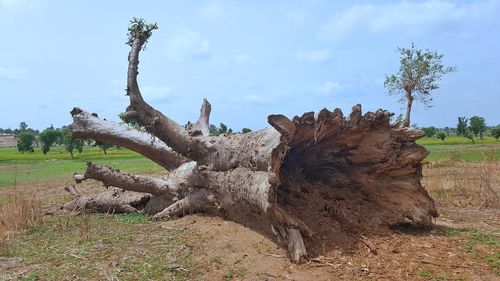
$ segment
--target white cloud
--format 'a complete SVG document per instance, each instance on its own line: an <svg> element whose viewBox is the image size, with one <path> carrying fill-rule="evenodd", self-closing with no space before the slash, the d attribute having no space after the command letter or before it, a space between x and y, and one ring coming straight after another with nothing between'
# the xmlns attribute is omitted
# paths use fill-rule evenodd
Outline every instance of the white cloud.
<svg viewBox="0 0 500 281"><path fill-rule="evenodd" d="M176 61L183 61L187 59L199 59L201 60L210 58L211 54L210 49L210 42L195 31L187 28L181 28L174 37L167 41L166 50L166 57L171 60Z"/></svg>
<svg viewBox="0 0 500 281"><path fill-rule="evenodd" d="M0 78L3 78L11 80L18 80L25 74L25 70L19 68L15 68L5 67L0 66Z"/></svg>
<svg viewBox="0 0 500 281"><path fill-rule="evenodd" d="M160 99L171 96L171 90L169 87L161 86L143 86L145 87L141 87L141 94L143 95L144 99L149 100L151 101Z"/></svg>
<svg viewBox="0 0 500 281"><path fill-rule="evenodd" d="M225 12L219 4L212 2L213 3L209 3L202 7L198 10L198 15L203 18L210 20L217 20L222 18L225 16Z"/></svg>
<svg viewBox="0 0 500 281"><path fill-rule="evenodd" d="M327 95L331 94L341 89L341 85L339 83L335 82L327 81L329 82L326 82L317 88L317 91L322 94Z"/></svg>
<svg viewBox="0 0 500 281"><path fill-rule="evenodd" d="M308 62L314 63L318 63L327 61L331 59L331 54L329 50L323 49L319 49L321 50L301 51L297 52L295 56L296 56L297 59Z"/></svg>
<svg viewBox="0 0 500 281"><path fill-rule="evenodd" d="M318 34L321 39L329 41L336 41L341 39L348 34L359 28L368 30L372 32L385 32L397 30L403 31L408 33L413 32L422 32L433 29L437 26L457 22L469 17L478 17L492 11L496 5L495 1L459 5L455 3L447 1L439 1L432 0L423 2L414 2L402 1L396 4L380 5L364 4L366 5L357 5L342 11L332 16L320 29Z"/></svg>

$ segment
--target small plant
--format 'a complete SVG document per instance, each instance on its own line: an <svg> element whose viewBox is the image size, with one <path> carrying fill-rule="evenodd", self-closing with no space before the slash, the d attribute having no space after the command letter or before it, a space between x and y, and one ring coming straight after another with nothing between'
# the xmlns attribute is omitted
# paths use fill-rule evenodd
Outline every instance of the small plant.
<svg viewBox="0 0 500 281"><path fill-rule="evenodd" d="M226 279L232 279L234 276L234 274L232 270L229 270L229 272L228 270L224 276Z"/></svg>
<svg viewBox="0 0 500 281"><path fill-rule="evenodd" d="M431 275L431 273L425 270L419 268L416 270L418 275L424 277L430 277Z"/></svg>
<svg viewBox="0 0 500 281"><path fill-rule="evenodd" d="M27 274L27 275L22 277L21 280L26 281L34 281L39 280L39 277L37 273L32 272L32 273Z"/></svg>
<svg viewBox="0 0 500 281"><path fill-rule="evenodd" d="M236 277L241 278L243 278L246 274L248 270L249 269L242 267L241 267L227 271L225 275L223 276L227 279L231 279Z"/></svg>
<svg viewBox="0 0 500 281"><path fill-rule="evenodd" d="M133 224L146 222L148 220L148 216L146 214L138 213L126 213L122 214L118 214L114 215L114 216L119 223L128 224Z"/></svg>
<svg viewBox="0 0 500 281"><path fill-rule="evenodd" d="M455 236L461 234L462 232L461 230L453 228L445 227L443 230L446 236Z"/></svg>

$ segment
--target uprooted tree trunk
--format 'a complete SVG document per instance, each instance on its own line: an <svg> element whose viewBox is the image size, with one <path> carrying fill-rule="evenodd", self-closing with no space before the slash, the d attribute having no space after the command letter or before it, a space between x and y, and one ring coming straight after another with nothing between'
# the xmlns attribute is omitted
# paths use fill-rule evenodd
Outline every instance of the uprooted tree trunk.
<svg viewBox="0 0 500 281"><path fill-rule="evenodd" d="M88 138L125 147L138 152L170 170L166 177L158 178L134 175L88 162L86 173L73 175L77 183L90 178L99 181L111 189L97 196L82 195L73 187L68 188L74 200L65 205L66 210L94 212L148 212L158 219L199 212L217 215L246 225L266 235L288 250L291 259L297 263L307 256L319 255L337 246L348 247L355 244L364 234L383 233L393 226L406 225L430 227L437 214L434 203L421 185L421 162L429 152L414 141L424 135L422 131L390 124L390 112L382 110L362 114L360 105L354 106L351 114L346 118L338 108L331 112L325 109L316 114L310 112L291 120L282 115L272 115L267 118L271 128L244 134L213 136L208 135L210 104L204 100L198 122L185 128L152 107L142 98L137 81L139 54L149 36L139 28L130 45L127 92L131 102L124 116L141 123L147 132L140 132L99 118L77 108L71 112L74 121L72 127L75 137Z"/></svg>

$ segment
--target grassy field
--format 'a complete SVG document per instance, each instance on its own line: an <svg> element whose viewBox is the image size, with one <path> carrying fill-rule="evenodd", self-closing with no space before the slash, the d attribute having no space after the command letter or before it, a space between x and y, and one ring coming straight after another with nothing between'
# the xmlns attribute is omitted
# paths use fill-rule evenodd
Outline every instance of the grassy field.
<svg viewBox="0 0 500 281"><path fill-rule="evenodd" d="M485 159L485 157L496 159L500 159L500 142L497 142L493 137L485 137L484 140L477 139L474 145L471 140L461 137L449 137L442 141L433 137L431 138L423 138L417 141L417 143L423 145L431 152L427 159L427 160L432 161L456 158L467 161L480 161Z"/></svg>
<svg viewBox="0 0 500 281"><path fill-rule="evenodd" d="M36 148L34 153L20 153L14 148L0 148L0 187L10 186L16 183L62 177L69 177L75 172L84 171L86 166L85 161L91 161L100 164L110 165L116 168L129 172L158 172L164 170L160 166L139 154L127 149L112 149L108 150L106 155L97 148L91 147L85 147L83 152L74 154L73 160L63 147L54 147L45 155L41 152L40 148Z"/></svg>
<svg viewBox="0 0 500 281"><path fill-rule="evenodd" d="M360 279L360 268L369 268L377 278L387 280L496 280L500 273L499 209L482 210L483 206L497 202L486 200L491 191L496 192L499 181L500 161L481 161L486 157L500 159L500 144L491 138L473 144L462 138L449 138L443 141L432 138L425 138L417 141L431 151L430 160L460 159L465 161L446 161L424 168L424 185L438 205L445 224L432 231L431 235L396 233L389 240L385 237L368 237L379 250L375 256L364 250L357 251L353 256L332 252L335 258L317 266L316 262L303 265L290 264L283 250L270 241L240 225L217 218L188 216L181 219L162 222L152 221L149 216L140 214L110 215L44 215L40 207L57 205L70 200L62 188L62 182L72 182L71 174L85 169L85 160L110 165L129 172L149 174L164 171L161 167L140 155L126 149L111 149L106 156L96 148L86 146L83 154L76 153L74 159L61 147L54 148L45 156L38 149L33 153L21 154L14 148L0 148L0 280L286 280L324 280L325 276L345 280ZM78 187L84 194L103 189L99 184L89 182ZM2 232L2 227L11 226Z"/></svg>
<svg viewBox="0 0 500 281"><path fill-rule="evenodd" d="M2 247L0 240L0 257L8 258L20 258L29 269L29 273L23 274L20 280L190 280L199 275L198 266L192 259L192 251L198 248L199 240L196 235L188 233L182 228L161 228L142 214L124 214L120 215L47 216L37 225L31 228L22 235L10 240L8 246ZM0 274L0 280L9 279L8 275Z"/></svg>
<svg viewBox="0 0 500 281"><path fill-rule="evenodd" d="M74 153L74 159L61 147L53 147L47 155L42 154L40 148L36 148L34 153L19 153L16 148L0 148L0 187L10 186L16 183L46 179L69 177L75 172L85 170L85 161L92 161L99 164L106 164L125 171L135 173L155 173L163 170L160 166L138 154L127 149L110 149L106 155L97 148L93 147L85 147L83 153ZM475 145L468 139L460 137L449 137L442 141L436 138L424 138L417 141L432 152L426 159L432 161L441 160L457 157L466 161L481 161L487 156L494 159L500 159L500 143L490 136L482 140L477 139Z"/></svg>

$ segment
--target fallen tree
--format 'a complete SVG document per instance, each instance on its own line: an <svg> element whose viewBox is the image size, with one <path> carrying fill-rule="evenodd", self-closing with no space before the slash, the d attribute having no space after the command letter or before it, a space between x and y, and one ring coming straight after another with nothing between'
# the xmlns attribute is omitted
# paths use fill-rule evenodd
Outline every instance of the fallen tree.
<svg viewBox="0 0 500 281"><path fill-rule="evenodd" d="M73 122L72 127L75 137L89 138L126 147L142 154L169 170L165 178L156 178L134 175L88 162L86 173L73 175L77 183L89 179L100 181L110 189L99 195L82 195L73 187L67 187L73 198L63 209L82 212L148 212L158 219L173 217L195 212L217 215L246 225L273 239L279 245L286 248L292 261L299 262L306 257L322 254L335 247L354 247L363 236L375 233L386 233L392 226L411 225L427 228L432 226L432 218L437 216L434 203L421 185L422 169L421 161L428 155L428 151L414 141L424 135L422 131L390 123L391 112L383 110L362 114L360 105L354 106L349 116L345 118L339 108L332 111L324 109L317 113L310 112L290 119L282 115L272 115L267 118L271 128L243 134L209 135L208 130L211 105L204 99L198 121L186 127L180 125L148 104L142 97L137 81L139 56L156 26L134 18L129 29L129 44L127 93L131 101L123 117L140 123L147 132L141 132L101 119L78 108L72 109Z"/></svg>

